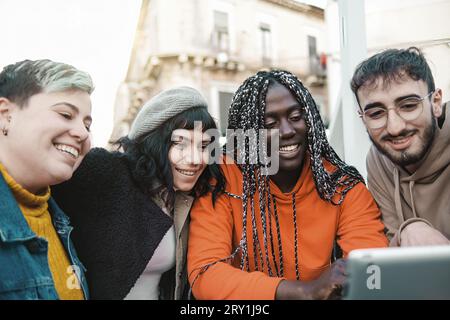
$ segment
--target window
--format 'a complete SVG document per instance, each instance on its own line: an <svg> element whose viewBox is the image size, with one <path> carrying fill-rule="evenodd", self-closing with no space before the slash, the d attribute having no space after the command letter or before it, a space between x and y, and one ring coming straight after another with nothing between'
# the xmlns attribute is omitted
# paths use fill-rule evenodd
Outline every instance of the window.
<svg viewBox="0 0 450 320"><path fill-rule="evenodd" d="M317 44L316 37L308 35L308 51L309 63L310 73L315 74L319 73L318 72L319 64L319 56L317 52Z"/></svg>
<svg viewBox="0 0 450 320"><path fill-rule="evenodd" d="M228 51L229 47L229 38L228 17L228 13L220 11L214 11L214 18L213 43L214 47L221 51Z"/></svg>
<svg viewBox="0 0 450 320"><path fill-rule="evenodd" d="M270 25L269 25L265 23L261 23L260 26L262 50L262 62L264 66L270 66L272 62L272 38Z"/></svg>
<svg viewBox="0 0 450 320"><path fill-rule="evenodd" d="M228 114L229 108L231 104L233 94L234 93L230 92L219 91L218 93L219 97L219 104L220 124L220 128L219 128L222 135L223 136L227 135L226 134L226 130L228 125Z"/></svg>

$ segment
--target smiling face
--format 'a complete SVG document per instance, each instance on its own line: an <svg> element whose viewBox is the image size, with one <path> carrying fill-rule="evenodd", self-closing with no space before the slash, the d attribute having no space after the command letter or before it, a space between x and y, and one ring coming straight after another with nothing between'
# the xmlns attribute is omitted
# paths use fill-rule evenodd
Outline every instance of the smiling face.
<svg viewBox="0 0 450 320"><path fill-rule="evenodd" d="M192 130L184 129L177 129L172 132L172 144L169 150L169 157L173 178L174 189L186 192L191 191L194 187L199 178L207 166L209 154L207 148L211 141L211 137L203 132L200 127Z"/></svg>
<svg viewBox="0 0 450 320"><path fill-rule="evenodd" d="M373 129L367 128L370 138L379 151L386 155L390 160L398 165L405 167L409 172L413 172L417 169L417 165L428 151L433 141L436 128L436 121L435 117L439 117L442 112L441 101L442 103L441 92L439 89L432 94L430 98L426 98L422 101L423 109L420 115L414 120L410 121L406 121L399 116L394 110L389 110L386 125L378 129ZM421 80L417 81L405 76L398 81L394 81L385 86L383 79L379 78L373 85L361 87L358 91L358 97L362 111L372 107L380 107L385 109L392 108L400 101L410 97L417 98L425 97L429 93L427 84Z"/></svg>
<svg viewBox="0 0 450 320"><path fill-rule="evenodd" d="M83 91L73 90L68 91L49 93L40 93L30 97L27 104L22 108L5 98L0 98L1 126L8 128L8 135L1 137L1 151L0 160L14 179L25 188L30 191L36 193L50 185L58 184L71 178L74 171L90 148L91 102L89 94Z"/></svg>
<svg viewBox="0 0 450 320"><path fill-rule="evenodd" d="M265 126L268 129L279 129L280 138L279 139L279 173L272 178L276 179L279 176L293 173L297 178L300 173L303 163L307 146L307 140L306 135L307 129L303 114L301 107L290 91L282 85L275 83L270 86L266 95Z"/></svg>

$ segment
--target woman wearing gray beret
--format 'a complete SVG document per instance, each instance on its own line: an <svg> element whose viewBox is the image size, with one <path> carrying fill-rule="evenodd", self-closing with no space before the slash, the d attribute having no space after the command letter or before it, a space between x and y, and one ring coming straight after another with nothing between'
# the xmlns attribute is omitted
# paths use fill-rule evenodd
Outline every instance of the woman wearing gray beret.
<svg viewBox="0 0 450 320"><path fill-rule="evenodd" d="M218 128L208 112L206 102L199 92L190 87L180 87L164 91L155 96L142 107L133 123L129 134L118 141L124 152L112 152L99 148L94 148L89 152L71 180L52 189L53 194L62 208L70 216L74 229L72 235L80 257L87 269L86 274L92 299L185 299L189 288L186 273L186 258L190 209L195 197L211 192L214 199L223 191L225 180L217 164L208 164L209 144L218 142L205 131ZM194 125L198 121L202 126Z"/></svg>

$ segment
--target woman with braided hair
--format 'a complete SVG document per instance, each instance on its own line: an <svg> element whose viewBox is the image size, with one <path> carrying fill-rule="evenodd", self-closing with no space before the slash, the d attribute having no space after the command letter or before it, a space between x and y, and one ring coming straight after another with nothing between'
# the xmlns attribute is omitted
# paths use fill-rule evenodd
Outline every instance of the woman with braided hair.
<svg viewBox="0 0 450 320"><path fill-rule="evenodd" d="M345 280L345 262L342 258L331 263L334 240L339 244L345 257L353 249L387 246L379 211L362 178L356 169L345 164L337 155L327 141L323 124L313 98L297 77L287 71L275 70L270 72L262 71L247 79L235 93L230 109L228 128L245 130L278 129L279 147L274 152L279 165L278 172L272 175L263 175L267 158L251 161L251 155L259 154L258 149L266 144L272 146L270 137L266 141L258 135L255 143L246 144L244 148L237 148L231 154L244 161L233 163L227 155L221 167L227 181L225 191L212 205L210 193L199 198L192 209L188 253L188 265L189 279L196 299L324 299L337 297L341 286Z"/></svg>

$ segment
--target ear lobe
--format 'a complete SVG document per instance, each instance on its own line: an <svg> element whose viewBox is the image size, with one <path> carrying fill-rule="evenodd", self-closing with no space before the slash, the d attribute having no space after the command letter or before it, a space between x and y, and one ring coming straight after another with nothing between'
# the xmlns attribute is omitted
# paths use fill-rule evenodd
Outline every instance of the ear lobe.
<svg viewBox="0 0 450 320"><path fill-rule="evenodd" d="M436 89L433 95L432 96L432 100L431 100L433 115L437 118L441 116L442 114L442 93L441 89Z"/></svg>
<svg viewBox="0 0 450 320"><path fill-rule="evenodd" d="M11 114L10 116L13 106L13 105L10 100L4 97L0 97L0 120L5 120L8 122L9 122L11 118Z"/></svg>

